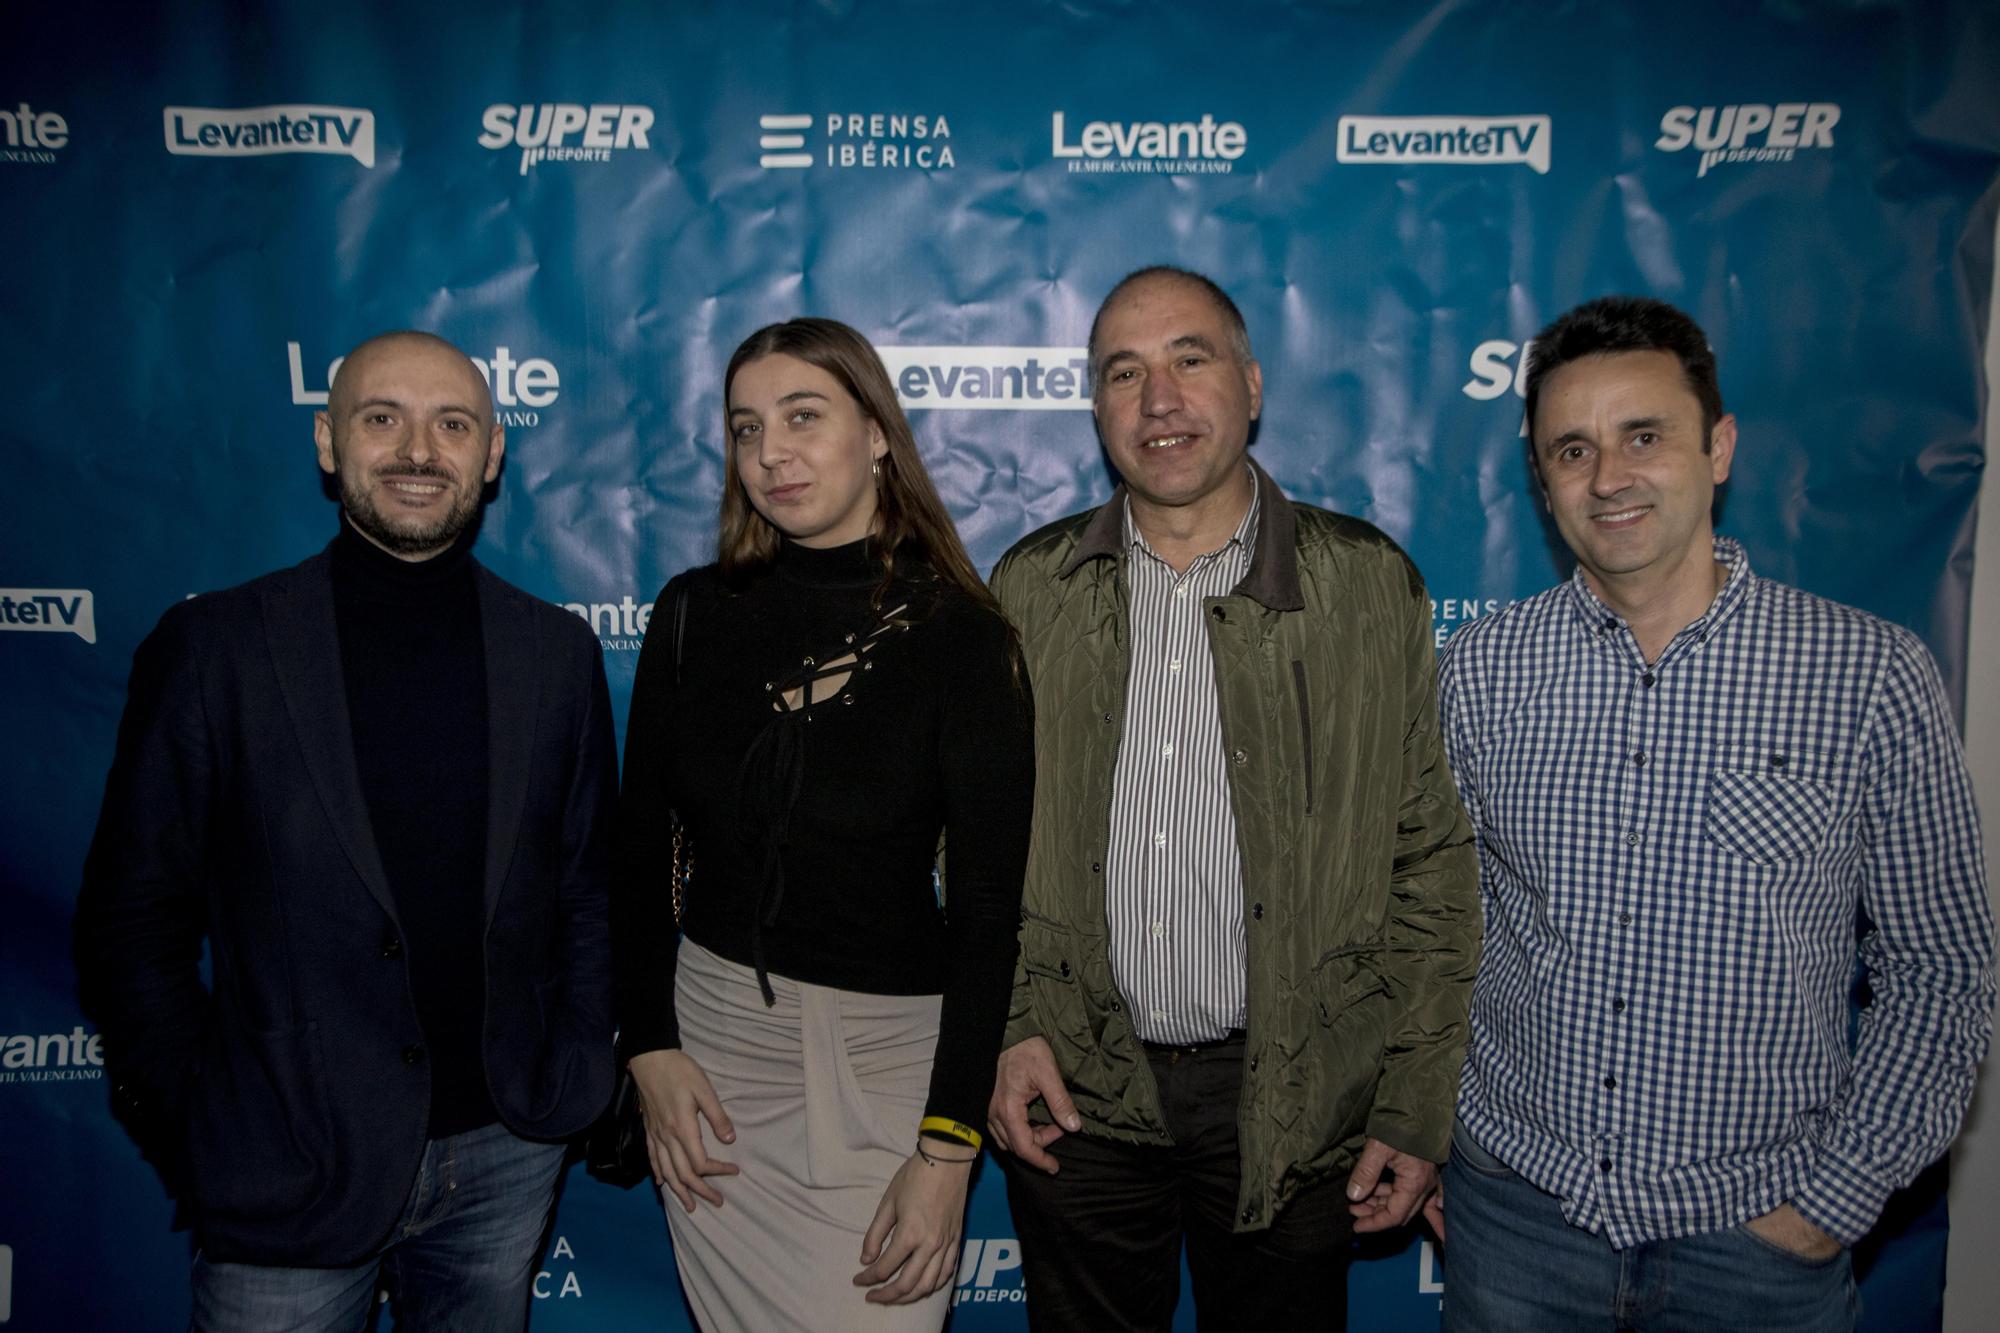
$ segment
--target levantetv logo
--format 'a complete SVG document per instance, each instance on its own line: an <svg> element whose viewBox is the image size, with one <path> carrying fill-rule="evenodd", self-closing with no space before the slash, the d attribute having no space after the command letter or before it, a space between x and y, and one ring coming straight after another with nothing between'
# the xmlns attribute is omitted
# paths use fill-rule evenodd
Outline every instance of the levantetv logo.
<svg viewBox="0 0 2000 1333"><path fill-rule="evenodd" d="M1352 164L1481 165L1525 164L1541 175L1550 170L1551 117L1544 115L1504 117L1420 116L1342 116L1337 125L1337 161Z"/></svg>
<svg viewBox="0 0 2000 1333"><path fill-rule="evenodd" d="M1798 150L1834 147L1832 129L1842 116L1840 106L1830 103L1787 103L1774 105L1678 106L1667 111L1660 122L1661 133L1654 146L1660 151L1678 152L1691 146L1700 154L1696 176L1704 177L1712 166L1727 163L1791 162Z"/></svg>
<svg viewBox="0 0 2000 1333"><path fill-rule="evenodd" d="M881 346L877 348L905 410L932 409L1001 410L1090 410L1086 349L1074 347L945 346Z"/></svg>
<svg viewBox="0 0 2000 1333"><path fill-rule="evenodd" d="M293 153L346 154L368 169L375 165L375 120L371 110L321 105L289 104L236 109L166 106L163 110L166 149L176 155L235 157Z"/></svg>
<svg viewBox="0 0 2000 1333"><path fill-rule="evenodd" d="M1242 124L1232 121L1219 122L1208 112L1195 121L1087 122L1072 143L1063 111L1052 112L1051 133L1053 158L1066 161L1071 173L1228 174L1247 149L1247 132Z"/></svg>
<svg viewBox="0 0 2000 1333"><path fill-rule="evenodd" d="M0 588L0 630L75 634L87 643L95 644L94 597L90 589L71 589Z"/></svg>

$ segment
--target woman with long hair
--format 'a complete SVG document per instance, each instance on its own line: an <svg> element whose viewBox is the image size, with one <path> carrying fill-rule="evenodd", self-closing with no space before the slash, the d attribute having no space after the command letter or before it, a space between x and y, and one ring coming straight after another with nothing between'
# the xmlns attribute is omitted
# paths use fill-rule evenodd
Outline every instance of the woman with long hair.
<svg viewBox="0 0 2000 1333"><path fill-rule="evenodd" d="M654 1175L664 1191L683 1287L705 1329L914 1330L941 1326L957 1268L963 1214L1010 995L1033 784L1031 707L1013 633L975 571L927 475L880 358L856 331L828 319L799 319L758 330L731 357L724 382L727 454L717 563L676 576L658 598L637 669L626 747L614 913L621 1051L640 1090Z"/></svg>

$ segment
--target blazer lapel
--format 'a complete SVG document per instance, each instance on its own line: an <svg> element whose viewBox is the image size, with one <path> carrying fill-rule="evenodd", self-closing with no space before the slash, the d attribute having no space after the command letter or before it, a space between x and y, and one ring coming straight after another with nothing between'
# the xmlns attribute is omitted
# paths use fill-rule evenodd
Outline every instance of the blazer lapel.
<svg viewBox="0 0 2000 1333"><path fill-rule="evenodd" d="M357 875L393 922L398 920L358 776L333 605L330 556L324 552L266 585L263 602L266 637L276 676L302 759L336 836Z"/></svg>
<svg viewBox="0 0 2000 1333"><path fill-rule="evenodd" d="M485 862L485 909L490 923L515 852L522 813L530 786L536 728L539 724L540 648L537 622L524 596L481 567L478 571L479 604L487 674L488 728L488 825Z"/></svg>

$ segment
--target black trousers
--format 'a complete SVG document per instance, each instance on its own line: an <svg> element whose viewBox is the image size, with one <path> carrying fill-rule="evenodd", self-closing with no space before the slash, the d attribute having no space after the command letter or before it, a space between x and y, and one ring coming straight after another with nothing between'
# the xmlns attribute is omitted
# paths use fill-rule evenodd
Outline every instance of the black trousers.
<svg viewBox="0 0 2000 1333"><path fill-rule="evenodd" d="M1180 1293L1180 1256L1185 1241L1199 1328L1206 1333L1239 1329L1254 1333L1345 1328L1347 1258L1353 1231L1342 1178L1329 1179L1294 1197L1267 1229L1235 1233L1240 1168L1236 1124L1244 1048L1240 1039L1198 1049L1147 1049L1173 1146L1139 1146L1076 1134L1066 1135L1049 1148L1062 1167L1053 1177L1001 1153L1020 1243L1029 1327L1036 1332L1126 1330L1167 1333Z"/></svg>

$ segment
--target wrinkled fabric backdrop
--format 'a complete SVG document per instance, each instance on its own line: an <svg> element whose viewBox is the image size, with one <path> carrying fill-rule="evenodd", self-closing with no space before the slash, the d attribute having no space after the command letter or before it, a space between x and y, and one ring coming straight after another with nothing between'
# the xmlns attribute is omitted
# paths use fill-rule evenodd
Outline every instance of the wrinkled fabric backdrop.
<svg viewBox="0 0 2000 1333"><path fill-rule="evenodd" d="M722 468L720 372L733 346L758 325L803 313L840 317L871 336L892 369L928 463L982 568L1031 527L1104 499L1113 484L1092 433L1081 351L1096 301L1129 268L1164 260L1209 272L1240 302L1265 371L1266 407L1255 453L1293 497L1366 517L1405 544L1430 581L1438 637L1568 573L1522 464L1522 343L1563 308L1604 292L1652 293L1690 309L1712 336L1743 440L1721 517L1760 570L1916 629L1962 704L1974 508L1983 459L1979 332L1987 320L2000 140L2000 29L1977 4L1473 4L823 3L386 5L339 8L293 4L15 5L0 22L0 365L0 1323L32 1329L184 1327L188 1248L153 1177L108 1115L100 1051L75 1002L67 926L135 645L169 603L300 560L330 538L336 516L314 466L309 419L344 348L388 327L435 329L483 363L509 434L507 466L478 547L490 568L596 625L621 718L651 599L669 574L710 557ZM685 1327L659 1205L573 1171L535 1288L538 1329ZM1866 1328L1935 1326L1943 1267L1943 1194L1935 1178L1902 1196L1864 1258ZM977 1180L957 1287L957 1330L1022 1328L1022 1269L997 1170ZM1351 1275L1356 1326L1433 1328L1446 1267L1430 1243L1375 1243Z"/></svg>

